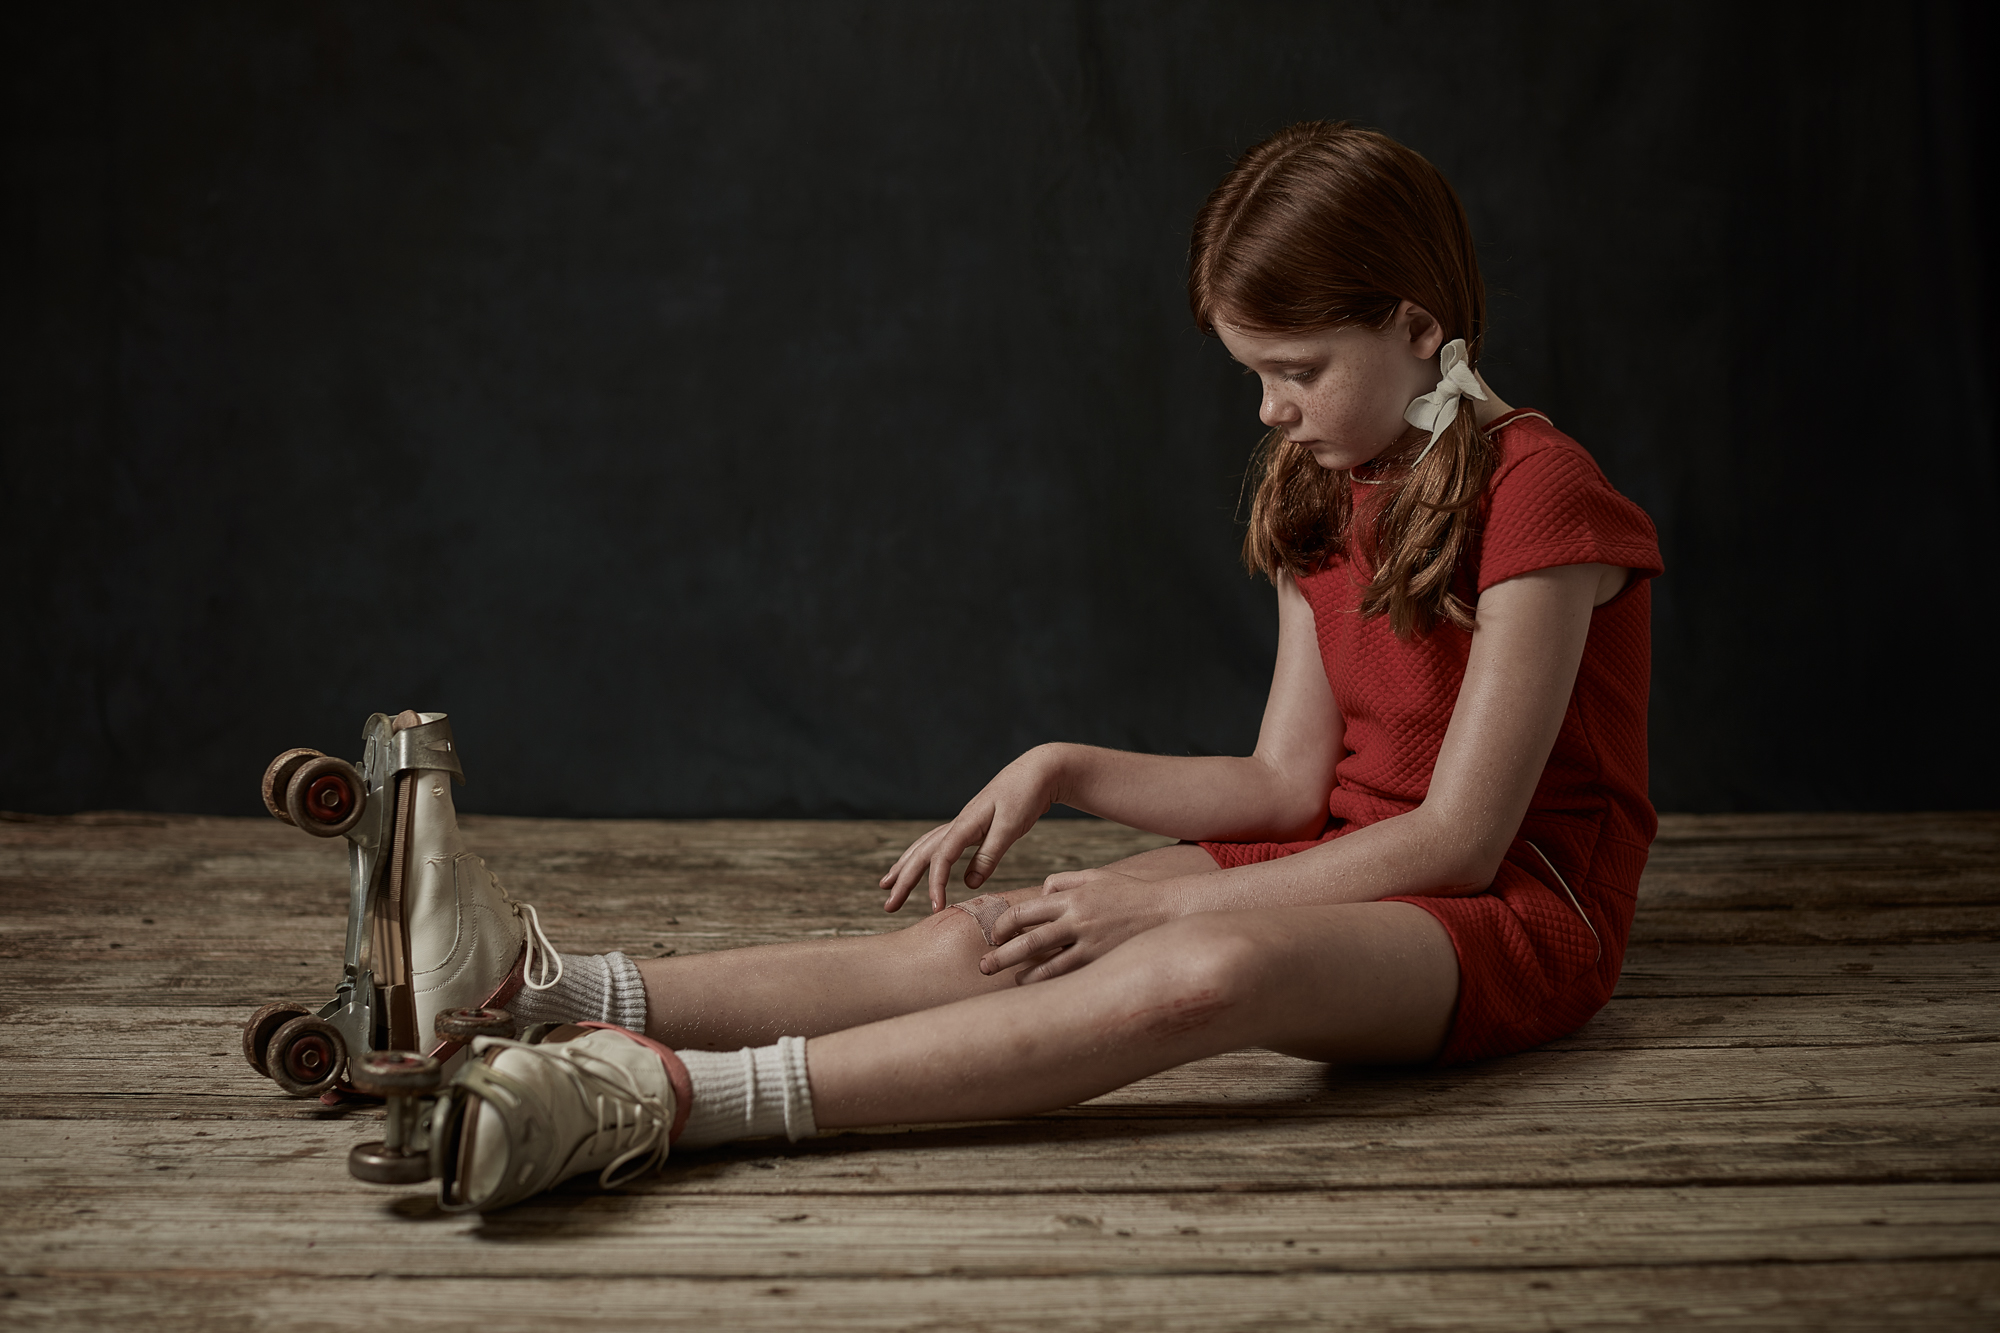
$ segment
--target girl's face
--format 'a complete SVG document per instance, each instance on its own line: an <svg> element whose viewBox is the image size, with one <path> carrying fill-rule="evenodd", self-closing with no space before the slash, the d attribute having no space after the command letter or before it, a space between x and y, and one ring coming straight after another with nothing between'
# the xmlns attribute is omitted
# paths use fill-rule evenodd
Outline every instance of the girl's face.
<svg viewBox="0 0 2000 1333"><path fill-rule="evenodd" d="M1437 355L1443 340L1441 327L1421 308L1405 300L1390 323L1381 331L1353 327L1300 335L1271 335L1246 332L1218 318L1217 333L1233 357L1258 376L1264 389L1259 419L1310 451L1321 468L1347 470L1378 458L1414 432L1402 416L1410 401L1435 388L1439 373Z"/></svg>

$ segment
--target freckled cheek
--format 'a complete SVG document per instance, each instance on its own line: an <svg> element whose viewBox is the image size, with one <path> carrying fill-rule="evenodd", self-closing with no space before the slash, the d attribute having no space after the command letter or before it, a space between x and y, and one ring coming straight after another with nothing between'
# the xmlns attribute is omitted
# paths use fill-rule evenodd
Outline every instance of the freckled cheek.
<svg viewBox="0 0 2000 1333"><path fill-rule="evenodd" d="M1369 424L1369 413L1361 409L1353 394L1329 391L1310 399L1305 403L1307 421L1314 427L1316 433L1334 441L1375 434Z"/></svg>

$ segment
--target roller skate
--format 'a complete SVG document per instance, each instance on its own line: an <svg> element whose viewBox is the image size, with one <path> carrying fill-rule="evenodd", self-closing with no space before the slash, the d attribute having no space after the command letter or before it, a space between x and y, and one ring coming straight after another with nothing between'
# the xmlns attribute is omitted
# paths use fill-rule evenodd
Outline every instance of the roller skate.
<svg viewBox="0 0 2000 1333"><path fill-rule="evenodd" d="M605 1188L623 1183L662 1163L687 1113L689 1095L685 1071L671 1051L643 1036L607 1024L539 1025L515 1040L505 1013L462 1011L440 1015L439 1031L462 1033L479 1027L471 1057L447 1083L442 1061L413 1052L377 1052L356 1063L354 1086L389 1101L385 1139L355 1146L349 1157L350 1174L369 1183L407 1185L437 1179L440 1205L448 1211L490 1211L514 1204L579 1174L595 1171Z"/></svg>
<svg viewBox="0 0 2000 1333"><path fill-rule="evenodd" d="M393 718L377 713L365 724L362 766L306 749L287 750L271 762L263 779L263 799L271 815L316 837L344 837L349 845L349 902L343 973L334 996L317 1008L282 1000L254 1011L242 1030L247 1063L295 1097L332 1097L352 1086L347 1071L376 1052L414 1052L443 1066L462 1060L464 1045L481 1031L478 1020L440 1026L439 1016L455 1010L498 1010L525 986L542 991L561 979L561 963L531 906L512 900L480 858L463 850L449 787L465 779L445 714L404 712Z"/></svg>

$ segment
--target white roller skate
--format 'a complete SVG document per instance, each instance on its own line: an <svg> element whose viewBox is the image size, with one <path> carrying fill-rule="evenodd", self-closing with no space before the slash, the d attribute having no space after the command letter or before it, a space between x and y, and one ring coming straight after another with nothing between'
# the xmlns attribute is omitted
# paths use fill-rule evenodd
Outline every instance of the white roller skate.
<svg viewBox="0 0 2000 1333"><path fill-rule="evenodd" d="M272 815L319 837L344 836L349 841L350 897L343 977L333 998L316 1009L288 1001L262 1006L245 1024L243 1038L247 1062L296 1097L318 1096L348 1085L347 1064L377 1051L422 1052L441 1062L454 1060L471 1036L511 1026L498 1011L524 986L546 990L561 978L560 958L549 944L533 908L511 899L479 857L463 850L449 787L465 780L445 714L404 712L393 719L377 713L365 725L362 768L311 750L287 750L267 768L262 789Z"/></svg>
<svg viewBox="0 0 2000 1333"><path fill-rule="evenodd" d="M389 1098L388 1134L383 1141L356 1146L349 1158L350 1173L371 1183L408 1185L436 1178L442 1206L451 1211L490 1211L512 1205L581 1173L597 1172L602 1187L619 1185L661 1164L688 1112L688 1077L677 1056L659 1043L621 1028L595 1022L530 1032L527 1042L489 1034L475 1039L474 1054L444 1086L441 1062L410 1052L375 1053L358 1063L356 1087Z"/></svg>

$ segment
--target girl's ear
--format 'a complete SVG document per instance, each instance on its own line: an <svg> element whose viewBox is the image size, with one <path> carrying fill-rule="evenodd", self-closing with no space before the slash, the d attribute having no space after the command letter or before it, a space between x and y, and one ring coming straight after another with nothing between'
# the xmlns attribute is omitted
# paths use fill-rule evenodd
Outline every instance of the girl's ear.
<svg viewBox="0 0 2000 1333"><path fill-rule="evenodd" d="M1405 330L1413 353L1417 359L1427 361L1437 355L1445 340L1443 327L1427 310L1406 299L1398 310L1398 322Z"/></svg>

